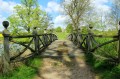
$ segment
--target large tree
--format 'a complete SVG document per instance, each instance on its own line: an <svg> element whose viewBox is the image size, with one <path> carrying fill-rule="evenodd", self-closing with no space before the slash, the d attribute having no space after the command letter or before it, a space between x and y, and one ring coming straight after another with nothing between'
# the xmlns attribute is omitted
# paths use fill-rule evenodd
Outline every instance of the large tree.
<svg viewBox="0 0 120 79"><path fill-rule="evenodd" d="M49 19L47 13L41 10L39 5L36 3L38 3L37 0L21 0L21 4L14 7L14 9L15 13L8 18L9 22L10 20L11 26L12 31L17 32L18 32L18 29L20 32L21 28L23 30L24 28L24 31L31 32L32 28L34 27L38 27L42 29L47 28L49 24Z"/></svg>
<svg viewBox="0 0 120 79"><path fill-rule="evenodd" d="M69 0L64 0L63 3L64 10L67 16L68 15L70 17L72 24L74 28L74 30L76 30L78 32L79 25L80 21L84 18L82 18L84 14L85 14L88 9L90 4L90 0L71 0L67 1Z"/></svg>
<svg viewBox="0 0 120 79"><path fill-rule="evenodd" d="M113 26L116 27L117 31L118 29L118 23L120 20L120 1L118 0L112 0L113 3L111 9L111 17L110 15L111 19L110 20L112 21L110 21Z"/></svg>

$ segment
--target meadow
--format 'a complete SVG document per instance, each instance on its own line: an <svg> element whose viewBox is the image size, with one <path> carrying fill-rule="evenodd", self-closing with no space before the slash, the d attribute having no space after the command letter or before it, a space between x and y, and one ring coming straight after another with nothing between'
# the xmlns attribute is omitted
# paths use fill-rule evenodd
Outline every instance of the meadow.
<svg viewBox="0 0 120 79"><path fill-rule="evenodd" d="M59 40L66 40L68 35L71 33L63 32L55 32L55 33L57 36Z"/></svg>

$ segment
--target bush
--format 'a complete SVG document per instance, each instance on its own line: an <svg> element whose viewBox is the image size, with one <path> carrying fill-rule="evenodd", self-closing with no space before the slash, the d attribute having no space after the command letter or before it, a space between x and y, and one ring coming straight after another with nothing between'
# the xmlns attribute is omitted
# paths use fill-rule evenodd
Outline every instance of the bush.
<svg viewBox="0 0 120 79"><path fill-rule="evenodd" d="M67 28L66 26L66 31L67 33L71 33L73 30L72 24L68 24Z"/></svg>
<svg viewBox="0 0 120 79"><path fill-rule="evenodd" d="M107 71L100 77L103 79L120 79L120 65L117 66L115 66L111 71Z"/></svg>
<svg viewBox="0 0 120 79"><path fill-rule="evenodd" d="M62 31L61 27L57 27L55 30L57 31L55 32L62 32Z"/></svg>

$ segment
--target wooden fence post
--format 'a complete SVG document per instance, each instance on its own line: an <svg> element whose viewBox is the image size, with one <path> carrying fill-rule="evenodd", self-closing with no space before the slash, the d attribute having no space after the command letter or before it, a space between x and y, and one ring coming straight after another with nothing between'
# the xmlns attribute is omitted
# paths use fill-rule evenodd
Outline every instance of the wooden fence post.
<svg viewBox="0 0 120 79"><path fill-rule="evenodd" d="M44 36L43 34L44 42L45 46L47 46L47 40L46 36L47 32L47 29L44 29Z"/></svg>
<svg viewBox="0 0 120 79"><path fill-rule="evenodd" d="M81 44L81 29L78 29L77 38L77 43L78 47L82 47Z"/></svg>
<svg viewBox="0 0 120 79"><path fill-rule="evenodd" d="M50 45L52 42L52 30L50 30Z"/></svg>
<svg viewBox="0 0 120 79"><path fill-rule="evenodd" d="M10 68L10 61L9 48L9 39L10 33L7 29L8 25L9 27L9 22L7 21L3 21L3 25L5 29L4 28L2 35L3 33L4 39L4 54L3 52L2 56L3 70L3 74L7 74L5 75L9 74Z"/></svg>
<svg viewBox="0 0 120 79"><path fill-rule="evenodd" d="M90 47L90 35L89 32L86 40L87 48L87 53L89 53Z"/></svg>
<svg viewBox="0 0 120 79"><path fill-rule="evenodd" d="M118 47L119 45L118 50L118 60L120 64L120 21L119 21L118 34L118 45L119 43Z"/></svg>
<svg viewBox="0 0 120 79"><path fill-rule="evenodd" d="M88 35L88 36L86 40L87 46L87 53L89 53L91 48L92 48L92 42L91 38L92 32L91 31L93 27L90 25L89 24Z"/></svg>
<svg viewBox="0 0 120 79"><path fill-rule="evenodd" d="M39 43L39 39L38 34L36 29L38 28L36 27L34 27L33 31L34 39L35 49L35 53L37 53L38 55L39 51L39 45L40 47Z"/></svg>

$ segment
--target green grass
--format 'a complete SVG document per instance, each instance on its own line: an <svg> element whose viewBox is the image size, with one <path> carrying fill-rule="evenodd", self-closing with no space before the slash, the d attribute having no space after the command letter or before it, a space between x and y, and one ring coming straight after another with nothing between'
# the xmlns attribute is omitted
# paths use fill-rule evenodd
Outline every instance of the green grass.
<svg viewBox="0 0 120 79"><path fill-rule="evenodd" d="M120 79L120 64L117 64L117 65L114 63L110 63L110 60L108 60L113 58L110 57L117 58L118 55L117 50L117 42L113 42L115 43L111 43L104 46L100 48L99 48L94 52L93 53L95 54L89 53L91 54L86 54L86 61L94 70L100 77L102 79ZM107 41L112 40L110 37L110 39L108 38L103 38L105 39L101 38L103 39L99 38L96 38L96 41L99 43L103 43ZM97 54L98 56L108 58L108 59L100 58L96 57Z"/></svg>
<svg viewBox="0 0 120 79"><path fill-rule="evenodd" d="M91 67L94 71L100 78L101 79L120 79L120 63L119 65L111 64L107 61L105 60L97 60L96 57L91 54L86 54L86 61Z"/></svg>
<svg viewBox="0 0 120 79"><path fill-rule="evenodd" d="M71 33L61 32L56 32L58 33L54 33L57 35L58 39L62 40L66 40L68 35Z"/></svg>
<svg viewBox="0 0 120 79"><path fill-rule="evenodd" d="M16 68L12 71L11 72L9 76L6 76L0 75L0 79L33 79L36 74L37 74L38 68L40 68L42 65L42 59L38 58L33 58L29 59L29 60L25 62L26 63L20 66L21 67Z"/></svg>
<svg viewBox="0 0 120 79"><path fill-rule="evenodd" d="M1 35L0 33L0 37L3 37L2 33Z"/></svg>

